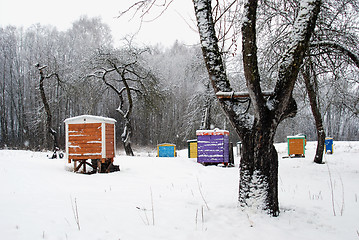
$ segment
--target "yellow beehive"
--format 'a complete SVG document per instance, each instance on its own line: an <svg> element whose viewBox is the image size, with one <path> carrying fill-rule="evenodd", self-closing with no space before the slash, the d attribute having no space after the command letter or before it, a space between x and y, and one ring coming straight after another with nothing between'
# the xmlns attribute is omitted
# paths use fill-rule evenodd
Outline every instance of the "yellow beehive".
<svg viewBox="0 0 359 240"><path fill-rule="evenodd" d="M197 141L196 139L194 140L189 140L187 141L188 145L188 158L197 158Z"/></svg>

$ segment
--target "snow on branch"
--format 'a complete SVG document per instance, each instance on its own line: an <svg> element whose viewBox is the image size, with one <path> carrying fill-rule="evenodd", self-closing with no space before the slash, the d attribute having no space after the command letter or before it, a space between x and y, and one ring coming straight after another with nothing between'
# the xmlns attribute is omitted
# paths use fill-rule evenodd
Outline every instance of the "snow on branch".
<svg viewBox="0 0 359 240"><path fill-rule="evenodd" d="M250 97L249 92L237 92L231 91L233 92L226 92L220 91L216 93L216 96L220 99L224 99L241 98L248 98ZM272 96L274 95L274 91L263 91L262 94L264 96Z"/></svg>
<svg viewBox="0 0 359 240"><path fill-rule="evenodd" d="M311 34L314 29L317 16L318 15L321 1L319 0L302 0L301 3L299 12L295 22L293 28L291 36L290 44L281 64L281 68L280 73L285 72L289 70L288 68L295 67L301 64L305 50L307 44L308 44Z"/></svg>

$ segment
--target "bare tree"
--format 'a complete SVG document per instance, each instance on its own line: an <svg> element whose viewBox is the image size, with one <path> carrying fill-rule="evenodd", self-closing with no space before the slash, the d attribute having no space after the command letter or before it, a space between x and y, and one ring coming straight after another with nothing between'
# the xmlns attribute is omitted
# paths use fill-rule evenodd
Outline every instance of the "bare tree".
<svg viewBox="0 0 359 240"><path fill-rule="evenodd" d="M115 53L101 53L96 57L100 62L98 69L92 74L90 76L101 79L105 85L117 95L120 104L116 110L120 113L124 120L124 126L121 138L127 156L134 156L134 155L131 145L131 140L133 133L132 120L131 122L135 97L140 96L150 100L151 91L155 88L156 83L156 79L152 72L141 65L139 58L144 51L131 49L127 53L125 50ZM121 54L126 56L121 58Z"/></svg>
<svg viewBox="0 0 359 240"><path fill-rule="evenodd" d="M290 36L291 44L282 58L273 95L267 98L262 93L257 55L256 26L258 1L250 0L244 2L244 12L242 28L242 52L245 78L249 96L253 105L253 115L247 112L243 114L241 105L226 98L221 99L221 105L230 121L241 139L243 146L241 154L240 175L239 201L242 206L254 206L267 211L276 217L279 213L278 194L278 160L277 153L273 145L275 132L279 123L284 119L295 115L297 110L295 101L292 97L292 92L305 54L308 48L311 35L314 29L321 2L319 0L303 1L299 8L297 17L293 26L293 30ZM227 78L226 72L218 46L218 41L216 36L212 14L211 1L203 0L193 0L204 58L213 87L218 96L233 92L230 83Z"/></svg>
<svg viewBox="0 0 359 240"><path fill-rule="evenodd" d="M294 22L291 27L292 31L287 37L290 44L281 59L274 90L273 92L264 94L261 85L261 78L258 65L256 30L258 1L254 0L244 1L244 8L243 21L241 29L242 35L242 52L244 71L248 93L244 94L235 94L227 77L226 68L223 58L223 54L220 50L215 24L218 19L214 13L211 0L193 0L204 60L214 90L226 115L242 141L243 148L241 152L239 202L243 206L254 206L267 211L274 216L279 215L278 192L278 160L277 153L273 145L275 133L279 123L286 118L294 116L297 110L296 103L292 96L293 89L304 57L308 49L310 39L315 27L321 4L321 0L304 0L297 8L297 14ZM131 7L137 10L144 9L144 14L155 4L156 0L139 1ZM253 114L250 113L241 101L235 101L234 96L250 97L253 108ZM227 12L232 5L230 4L223 8L222 12ZM214 1L217 5L221 1Z"/></svg>
<svg viewBox="0 0 359 240"><path fill-rule="evenodd" d="M359 68L359 58L356 52L358 41L357 30L357 18L359 10L357 1L349 0L342 2L336 2L336 4L332 4L331 1L326 1L320 19L318 26L314 34L314 38L310 45L309 52L302 75L306 86L310 104L315 121L317 132L317 147L314 159L314 163L322 163L322 159L324 150L325 134L319 100L319 95L320 91L318 89L319 81L318 79L320 75L330 74L322 80L326 81L339 73L343 69L348 68L342 64L345 62ZM356 101L341 101L344 106L355 114L355 104L353 110L351 103ZM348 81L344 75L341 81L346 82ZM349 95L348 91L345 95ZM347 75L347 70L344 70Z"/></svg>
<svg viewBox="0 0 359 240"><path fill-rule="evenodd" d="M54 73L47 75L44 74L44 69L48 67L46 65L42 66L38 63L34 66L38 69L40 77L39 82L39 87L41 98L46 114L46 126L48 133L52 135L53 141L53 149L54 153L53 158L56 157L56 151L59 150L59 144L57 131L53 128L52 123L53 117L47 99L44 88L44 81L45 79L49 79L55 76L57 80L60 81L60 79L57 73Z"/></svg>
<svg viewBox="0 0 359 240"><path fill-rule="evenodd" d="M322 163L325 141L325 137L326 137L323 124L322 117L319 107L318 94L318 81L316 77L315 71L311 62L309 62L304 70L302 70L302 74L305 84L308 95L311 108L315 122L317 133L317 146L316 153L314 157L314 162L320 164Z"/></svg>

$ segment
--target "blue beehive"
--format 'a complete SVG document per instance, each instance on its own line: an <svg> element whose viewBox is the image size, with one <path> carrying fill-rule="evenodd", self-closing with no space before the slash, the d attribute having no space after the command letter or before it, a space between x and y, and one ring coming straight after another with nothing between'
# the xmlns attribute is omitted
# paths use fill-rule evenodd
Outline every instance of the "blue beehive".
<svg viewBox="0 0 359 240"><path fill-rule="evenodd" d="M333 138L329 137L326 137L325 140L325 152L328 154L333 154Z"/></svg>
<svg viewBox="0 0 359 240"><path fill-rule="evenodd" d="M217 164L221 163L228 164L229 160L229 131L216 129L214 130L200 130L196 131L197 139L197 162L205 165L210 164Z"/></svg>
<svg viewBox="0 0 359 240"><path fill-rule="evenodd" d="M157 145L157 156L160 157L176 157L176 145L168 143L165 143Z"/></svg>

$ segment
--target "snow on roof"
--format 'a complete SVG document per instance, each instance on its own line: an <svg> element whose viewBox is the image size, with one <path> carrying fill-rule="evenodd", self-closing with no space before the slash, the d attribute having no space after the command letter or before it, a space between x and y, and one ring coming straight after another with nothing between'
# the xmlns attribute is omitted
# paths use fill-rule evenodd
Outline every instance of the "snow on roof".
<svg viewBox="0 0 359 240"><path fill-rule="evenodd" d="M305 136L303 135L297 135L293 136L287 136L287 139L305 139Z"/></svg>
<svg viewBox="0 0 359 240"><path fill-rule="evenodd" d="M175 144L169 143L160 143L162 144L157 144L157 146L177 146Z"/></svg>
<svg viewBox="0 0 359 240"><path fill-rule="evenodd" d="M197 137L199 135L229 135L229 131L225 130L221 130L216 128L217 129L211 130L197 130L196 133Z"/></svg>
<svg viewBox="0 0 359 240"><path fill-rule="evenodd" d="M65 119L64 121L66 124L71 123L104 123L102 122L109 123L114 123L117 121L114 119L105 117L89 115L82 115L78 116Z"/></svg>

